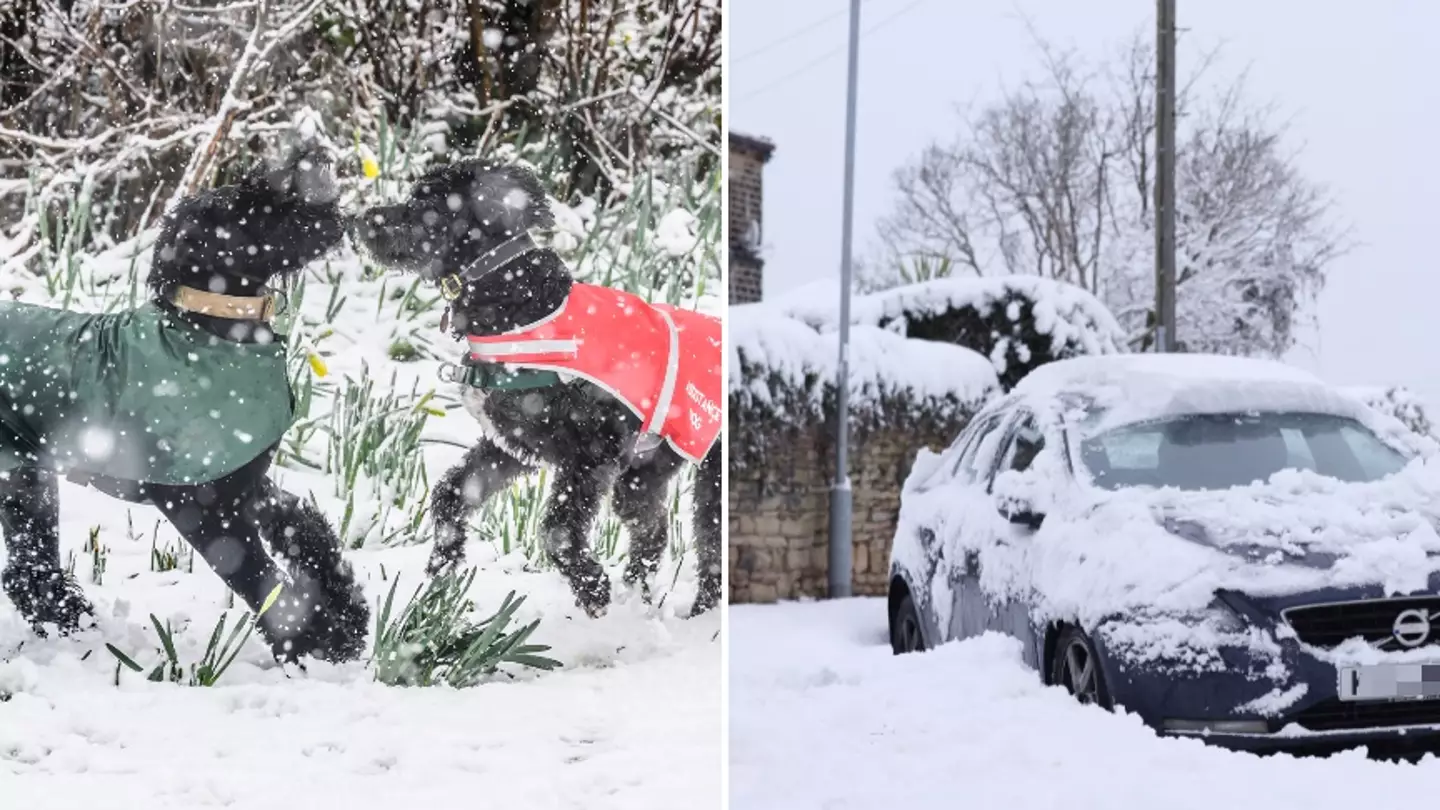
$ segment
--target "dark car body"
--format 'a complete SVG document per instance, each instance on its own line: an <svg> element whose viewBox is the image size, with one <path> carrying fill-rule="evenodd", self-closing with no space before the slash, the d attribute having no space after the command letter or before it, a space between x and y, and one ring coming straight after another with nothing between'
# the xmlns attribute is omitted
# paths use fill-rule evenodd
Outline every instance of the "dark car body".
<svg viewBox="0 0 1440 810"><path fill-rule="evenodd" d="M1388 595L1380 585L1322 588L1281 595L1258 596L1231 590L1216 591L1213 612L1271 646L1263 657L1243 646L1220 646L1217 651L1224 664L1195 669L1176 661L1135 659L1114 649L1110 641L1112 629L1142 627L1145 619L1128 612L1107 616L1087 631L1111 701L1166 736L1196 736L1227 747L1268 750L1395 742L1425 744L1440 741L1440 588L1440 574L1430 574L1427 587L1402 595ZM944 453L919 462L906 484L907 491L930 492L940 486L1005 513L1004 528L994 536L971 542L959 559L945 559L955 550L938 541L932 526L902 519L892 555L889 605L892 633L901 604L914 604L925 648L996 631L1021 640L1024 661L1052 683L1058 643L1070 621L1041 618L1036 599L1011 595L1001 598L980 584L991 554L1013 554L1036 530L1043 517L994 501L995 476L1021 462L1028 446L1048 441L1036 432L1035 414L1067 396L1062 387L1039 394L1017 390L980 412ZM1434 667L1419 663L1427 683L1434 677L1435 691L1423 697L1400 699L1340 699L1342 670L1326 653L1342 642L1355 644L1358 637L1378 650L1403 651L1416 661L1433 652ZM1088 474L1075 460L1073 426L1061 422L1047 443L1061 453L1070 485L1085 487ZM959 531L996 531L991 523L969 520ZM1272 678L1277 662L1283 664L1285 679ZM1279 708L1264 708L1280 693Z"/></svg>

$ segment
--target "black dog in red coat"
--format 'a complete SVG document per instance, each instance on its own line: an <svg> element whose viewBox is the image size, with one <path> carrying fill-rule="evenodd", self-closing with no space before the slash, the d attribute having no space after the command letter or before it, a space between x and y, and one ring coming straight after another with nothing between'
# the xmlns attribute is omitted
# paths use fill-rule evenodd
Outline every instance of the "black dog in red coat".
<svg viewBox="0 0 1440 810"><path fill-rule="evenodd" d="M519 476L543 466L555 473L540 531L547 554L572 587L579 605L592 616L603 614L611 599L611 583L591 551L590 536L602 499L608 494L631 539L624 581L649 593L648 583L668 542L667 486L686 462L699 463L693 516L698 555L698 593L692 616L717 605L720 595L721 548L720 331L718 319L647 303L631 294L577 283L556 253L533 243L528 232L555 222L538 180L524 168L473 161L434 168L418 181L404 203L367 209L354 223L355 236L380 265L415 273L439 285L450 304L449 332L469 344L462 396L468 411L482 424L483 439L434 488L431 503L435 534L431 574L462 561L466 517Z"/></svg>

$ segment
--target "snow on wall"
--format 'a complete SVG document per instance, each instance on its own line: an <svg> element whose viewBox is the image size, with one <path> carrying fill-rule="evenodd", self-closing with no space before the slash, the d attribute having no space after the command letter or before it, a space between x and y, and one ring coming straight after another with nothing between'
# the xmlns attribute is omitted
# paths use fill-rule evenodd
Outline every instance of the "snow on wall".
<svg viewBox="0 0 1440 810"><path fill-rule="evenodd" d="M910 339L872 325L857 325L850 330L849 393L851 406L861 409L878 406L882 397L905 394L918 401L953 402L974 409L998 391L998 380L989 360L974 351L950 344ZM838 333L820 331L768 304L730 306L728 322L729 380L732 396L738 395L759 407L774 405L776 382L803 391L818 409L825 386L836 378L838 363Z"/></svg>
<svg viewBox="0 0 1440 810"><path fill-rule="evenodd" d="M958 343L986 355L1007 389L1030 369L1053 358L1122 352L1126 336L1116 319L1100 301L1082 288L1036 276L1006 276L1002 277L937 279L852 298L851 324L879 327L910 336ZM837 296L817 296L818 289L812 287L774 302L783 311L824 331L834 331L839 319Z"/></svg>

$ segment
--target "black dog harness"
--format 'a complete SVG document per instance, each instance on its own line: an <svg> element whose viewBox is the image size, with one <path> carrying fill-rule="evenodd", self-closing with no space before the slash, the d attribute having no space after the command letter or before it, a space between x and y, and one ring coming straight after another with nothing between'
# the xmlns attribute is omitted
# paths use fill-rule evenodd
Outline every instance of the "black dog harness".
<svg viewBox="0 0 1440 810"><path fill-rule="evenodd" d="M444 382L459 383L482 390L525 390L549 387L561 383L561 377L555 372L531 369L513 368L504 364L476 361L467 353L462 365L443 363L438 377ZM492 248L459 272L440 277L438 284L442 295L447 301L453 301L460 296L466 283L479 280L509 263L539 248L527 231L522 233ZM448 306L440 324L442 331L448 330L450 311Z"/></svg>

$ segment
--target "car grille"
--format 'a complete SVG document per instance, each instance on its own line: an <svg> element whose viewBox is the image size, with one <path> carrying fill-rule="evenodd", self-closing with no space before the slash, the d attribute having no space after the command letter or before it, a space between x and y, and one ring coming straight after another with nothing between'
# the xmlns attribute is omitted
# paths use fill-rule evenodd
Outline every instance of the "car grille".
<svg viewBox="0 0 1440 810"><path fill-rule="evenodd" d="M1410 609L1428 610L1433 617L1440 619L1440 596L1368 600L1291 608L1283 611L1283 616L1304 643L1321 648L1330 648L1348 639L1359 636L1386 649L1402 647L1394 640L1393 628L1397 617L1402 611ZM1434 626L1432 637L1425 643L1430 644L1440 642L1440 626Z"/></svg>
<svg viewBox="0 0 1440 810"><path fill-rule="evenodd" d="M1417 725L1440 725L1440 700L1409 700L1374 702L1343 702L1339 700L1330 700L1312 706L1295 715L1292 719L1306 729L1313 731L1337 731L1372 728L1384 728Z"/></svg>

